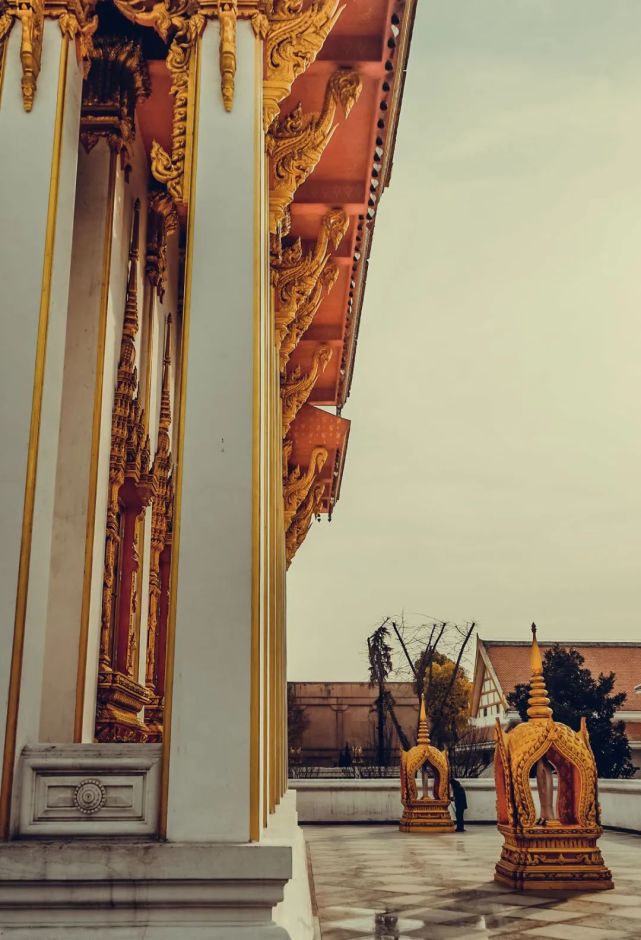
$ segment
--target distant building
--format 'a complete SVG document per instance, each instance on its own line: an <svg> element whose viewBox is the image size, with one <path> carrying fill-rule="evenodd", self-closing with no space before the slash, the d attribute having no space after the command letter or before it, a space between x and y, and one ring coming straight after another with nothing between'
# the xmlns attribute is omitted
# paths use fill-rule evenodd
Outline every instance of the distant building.
<svg viewBox="0 0 641 940"><path fill-rule="evenodd" d="M472 723L480 728L490 728L498 717L503 725L519 720L518 713L507 704L507 697L517 684L528 682L530 677L530 641L484 640L477 636L476 659L474 668L471 713ZM626 692L627 698L622 708L618 710L617 717L625 722L635 767L641 768L641 712L634 692L641 691L638 678L641 673L641 642L581 642L557 641L560 646L575 649L584 657L584 665L596 678L600 672L607 674L612 671L616 674L615 692ZM556 644L540 642L542 654Z"/></svg>
<svg viewBox="0 0 641 940"><path fill-rule="evenodd" d="M290 684L294 691L296 704L304 709L304 714L309 723L302 736L301 762L312 766L338 766L340 752L346 745L362 747L365 762L374 758L376 726L374 703L378 693L376 688L365 682L296 682ZM411 683L391 682L386 684L395 701L395 712L401 725L409 737L413 740L418 720L418 701ZM393 759L398 757L398 739L388 719Z"/></svg>

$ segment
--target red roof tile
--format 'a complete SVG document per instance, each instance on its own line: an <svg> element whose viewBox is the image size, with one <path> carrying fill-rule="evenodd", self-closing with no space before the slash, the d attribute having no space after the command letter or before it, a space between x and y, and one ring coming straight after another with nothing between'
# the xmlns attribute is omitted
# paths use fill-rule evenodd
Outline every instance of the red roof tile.
<svg viewBox="0 0 641 940"><path fill-rule="evenodd" d="M641 680L641 643L628 642L612 643L591 642L585 643L559 642L559 646L576 649L585 659L584 667L589 669L595 678L602 672L607 674L611 671L616 673L615 692L623 691L627 693L627 699L623 706L624 710L641 710L641 697L635 694L634 688ZM530 643L519 641L504 641L482 640L485 648L505 695L512 691L517 683L529 682L530 677ZM556 644L540 642L542 653Z"/></svg>

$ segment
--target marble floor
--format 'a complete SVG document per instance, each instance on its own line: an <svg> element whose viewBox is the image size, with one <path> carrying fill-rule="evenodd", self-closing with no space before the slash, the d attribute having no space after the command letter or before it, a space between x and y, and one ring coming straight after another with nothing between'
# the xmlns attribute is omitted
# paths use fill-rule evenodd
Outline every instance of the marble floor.
<svg viewBox="0 0 641 940"><path fill-rule="evenodd" d="M470 825L463 834L408 835L390 826L305 826L322 940L478 940L482 937L521 938L550 938L554 940L612 940L616 938L641 938L641 836L607 832L599 842L605 861L612 872L616 887L611 891L577 894L524 894L511 892L493 881L493 869L500 852L501 838L492 826Z"/></svg>

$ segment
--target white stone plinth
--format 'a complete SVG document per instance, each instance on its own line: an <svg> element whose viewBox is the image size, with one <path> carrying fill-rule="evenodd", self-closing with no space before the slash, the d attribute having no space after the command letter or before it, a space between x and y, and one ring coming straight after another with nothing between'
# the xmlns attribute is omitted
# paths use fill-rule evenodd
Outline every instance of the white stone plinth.
<svg viewBox="0 0 641 940"><path fill-rule="evenodd" d="M42 745L25 748L21 756L18 828L19 836L40 838L63 837L97 838L115 836L131 836L141 838L158 833L161 744L79 744L75 745Z"/></svg>
<svg viewBox="0 0 641 940"><path fill-rule="evenodd" d="M16 842L0 845L0 936L18 940L81 940L224 940L298 940L273 922L272 909L282 899L284 885L291 876L291 850L288 846L247 844L240 845L109 842L83 842Z"/></svg>
<svg viewBox="0 0 641 940"><path fill-rule="evenodd" d="M285 794L275 812L270 818L269 825L263 838L267 844L292 846L292 877L285 887L283 900L274 911L274 921L287 930L290 936L296 940L313 940L317 935L313 911L310 875L308 869L306 845L303 832L299 826L296 808L296 793L290 790Z"/></svg>

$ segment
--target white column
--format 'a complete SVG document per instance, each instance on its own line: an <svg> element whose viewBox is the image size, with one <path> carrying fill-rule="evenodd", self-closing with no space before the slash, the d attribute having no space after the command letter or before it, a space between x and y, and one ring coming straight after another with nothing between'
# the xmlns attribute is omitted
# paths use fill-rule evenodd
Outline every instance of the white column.
<svg viewBox="0 0 641 940"><path fill-rule="evenodd" d="M250 836L250 762L261 759L259 742L250 740L252 616L252 543L254 478L254 383L260 380L254 369L254 316L256 295L260 296L265 238L261 237L256 258L257 226L264 232L259 165L262 160L262 135L259 122L261 65L250 23L243 19L237 24L237 71L233 111L224 112L220 88L218 23L209 23L202 39L197 167L192 207L194 213L191 252L191 297L184 315L188 318L188 345L184 352L186 387L179 542L173 558L178 562L174 673L169 774L167 834L170 841L247 841Z"/></svg>
<svg viewBox="0 0 641 940"><path fill-rule="evenodd" d="M54 514L54 533L52 547L40 741L45 742L69 742L74 740L79 652L86 647L88 601L86 580L91 578L91 557L86 558L87 539L91 544L95 521L96 483L100 410L103 391L103 362L109 283L117 159L102 139L89 154L80 146L79 154L65 356L64 376Z"/></svg>
<svg viewBox="0 0 641 940"><path fill-rule="evenodd" d="M2 438L0 505L0 530L2 534L0 580L0 745L7 729L9 746L3 769L6 801L12 769L15 696L9 693L11 672L16 680L22 670L15 755L24 743L38 739L52 525L63 367L82 78L73 47L69 48L54 20L45 21L42 64L32 112L25 113L21 97L20 24L15 25L8 40L0 113L0 198L3 239L0 255L0 281L3 293L2 368L0 372L0 407ZM14 647L14 622L17 641Z"/></svg>

